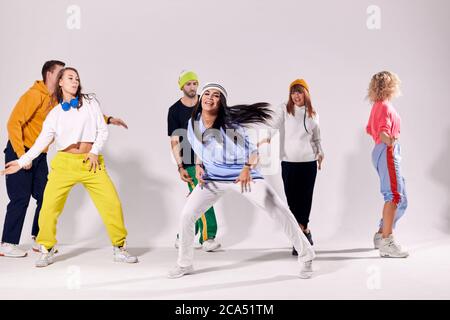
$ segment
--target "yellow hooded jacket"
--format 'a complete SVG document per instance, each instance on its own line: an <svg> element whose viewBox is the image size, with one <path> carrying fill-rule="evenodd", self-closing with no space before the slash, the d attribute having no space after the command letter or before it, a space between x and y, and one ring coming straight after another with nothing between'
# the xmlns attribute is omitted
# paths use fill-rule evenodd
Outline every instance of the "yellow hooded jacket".
<svg viewBox="0 0 450 320"><path fill-rule="evenodd" d="M53 101L51 96L46 86L43 81L35 81L34 85L24 94L23 94L14 108L11 114L7 125L8 135L13 148L18 157L22 156L25 152L25 147L29 148L32 146L42 130L43 123L47 115L57 103ZM47 153L47 149L43 151Z"/></svg>

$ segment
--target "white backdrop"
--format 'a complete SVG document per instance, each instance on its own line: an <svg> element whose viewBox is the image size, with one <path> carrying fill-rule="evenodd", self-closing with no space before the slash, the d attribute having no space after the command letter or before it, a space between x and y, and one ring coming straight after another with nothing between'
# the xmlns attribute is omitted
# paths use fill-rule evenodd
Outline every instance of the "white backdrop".
<svg viewBox="0 0 450 320"><path fill-rule="evenodd" d="M59 59L78 69L86 92L95 92L101 101L104 113L123 118L131 128L127 130L110 126L110 137L104 152L109 170L122 199L131 245L171 246L177 229L179 215L188 189L180 180L171 158L166 126L167 109L180 97L176 79L183 69L196 70L202 83L219 80L228 89L230 104L265 101L278 105L287 98L288 84L300 76L308 81L314 105L320 114L325 162L317 180L310 225L316 241L329 241L338 238L369 240L375 229L382 205L377 178L370 159L372 144L364 129L371 107L364 97L372 73L387 69L395 72L401 77L403 96L393 102L402 116L403 172L407 181L409 208L399 227L403 235L412 238L422 234L450 233L449 172L450 96L448 76L450 72L449 21L450 3L445 0L374 0L309 1L239 0L217 1L204 0L124 1L51 0L45 1L0 1L0 139L5 146L7 139L6 121L17 100L40 76L41 67L46 60ZM246 246L287 246L281 230L262 212L236 195L228 195L216 205L219 227L218 238L227 246L242 244ZM79 185L71 193L59 223L58 238L63 244L92 239L98 245L108 245L106 233L87 194ZM8 201L4 181L0 178L0 221L2 225ZM380 8L380 29L370 29L371 11L366 11L371 4ZM28 242L35 203L31 202L21 241ZM284 199L280 172L266 177ZM80 13L66 12L74 4Z"/></svg>

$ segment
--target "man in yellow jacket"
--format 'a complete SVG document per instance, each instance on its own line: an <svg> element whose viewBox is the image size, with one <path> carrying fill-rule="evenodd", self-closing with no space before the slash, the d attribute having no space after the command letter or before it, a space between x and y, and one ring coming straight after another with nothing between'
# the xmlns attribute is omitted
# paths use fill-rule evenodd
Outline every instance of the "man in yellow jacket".
<svg viewBox="0 0 450 320"><path fill-rule="evenodd" d="M56 104L51 97L56 87L56 81L58 73L65 65L63 61L51 60L43 64L42 73L43 80L35 82L33 86L21 97L12 112L7 125L9 139L5 151L5 163L18 159L32 146L42 130L43 122L50 111ZM8 203L0 246L0 256L11 257L26 257L27 252L17 247L19 243L27 208L31 197L35 199L37 204L32 227L32 235L33 241L39 232L38 219L42 203L44 190L47 182L48 169L46 149L37 159L18 173L6 177L6 188L10 202ZM108 124L119 125L128 128L122 120L111 117L104 117ZM33 250L38 251L39 246L33 244Z"/></svg>

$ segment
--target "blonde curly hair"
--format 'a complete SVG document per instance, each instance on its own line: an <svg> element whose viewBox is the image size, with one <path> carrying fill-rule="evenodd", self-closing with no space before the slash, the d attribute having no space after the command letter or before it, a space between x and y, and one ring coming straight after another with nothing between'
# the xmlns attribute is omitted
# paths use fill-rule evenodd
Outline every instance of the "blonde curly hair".
<svg viewBox="0 0 450 320"><path fill-rule="evenodd" d="M370 82L368 92L368 99L372 102L380 101L389 100L401 94L400 89L400 84L401 82L399 78L395 73L387 71L382 71L373 75L373 76Z"/></svg>

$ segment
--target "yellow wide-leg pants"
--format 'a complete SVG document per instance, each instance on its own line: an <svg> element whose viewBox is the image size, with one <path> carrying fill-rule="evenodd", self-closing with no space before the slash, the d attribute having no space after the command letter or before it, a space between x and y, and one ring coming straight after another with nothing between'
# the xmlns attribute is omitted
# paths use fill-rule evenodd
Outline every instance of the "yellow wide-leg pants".
<svg viewBox="0 0 450 320"><path fill-rule="evenodd" d="M51 170L48 176L48 181L44 193L42 206L39 217L39 232L36 241L48 249L52 248L56 243L56 228L58 218L62 212L68 195L70 191L75 184L80 183L86 188L96 207L99 212L104 223L111 241L114 246L123 246L127 235L123 217L121 203L116 190L112 182L105 169L103 157L100 154L99 159L100 168L95 171L89 171L90 165L88 161L84 163L85 154L75 154L63 152L58 152L51 162L50 166Z"/></svg>

